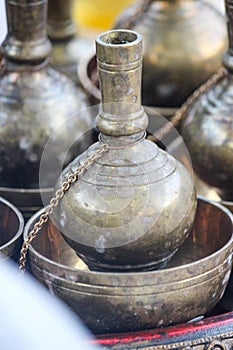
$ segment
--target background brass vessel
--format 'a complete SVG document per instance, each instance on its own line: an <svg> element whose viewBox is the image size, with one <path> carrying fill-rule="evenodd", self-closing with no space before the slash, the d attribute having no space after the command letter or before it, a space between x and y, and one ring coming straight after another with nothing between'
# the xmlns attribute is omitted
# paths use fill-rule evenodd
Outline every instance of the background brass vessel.
<svg viewBox="0 0 233 350"><path fill-rule="evenodd" d="M54 148L54 153L48 161L60 162L60 154L56 149L62 143L70 139L70 133L77 135L77 140L92 124L91 120L87 113L84 119L78 116L69 123L68 118L88 106L86 96L70 79L48 66L48 57L51 47L46 35L47 2L43 0L31 0L26 2L6 0L8 27L8 33L1 47L1 51L4 59L0 76L0 157L1 161L0 172L0 178L1 194L7 197L8 189L20 189L20 197L24 190L33 189L39 190L39 172L40 160L46 144L53 131L64 122L63 130ZM48 172L47 177L40 186L48 189L53 186L56 180L52 172ZM30 205L37 207L38 203L37 198ZM79 154L79 149L75 149L74 155ZM25 207L29 204L25 198Z"/></svg>
<svg viewBox="0 0 233 350"><path fill-rule="evenodd" d="M228 22L229 48L222 58L223 65L226 69L226 73L217 83L213 85L195 101L188 111L184 120L182 133L186 144L190 152L193 162L194 169L199 177L210 186L214 186L223 200L229 201L233 201L233 117L232 113L233 103L232 101L233 97L233 54L233 13L232 8L233 4L233 0L226 0L226 11Z"/></svg>
<svg viewBox="0 0 233 350"><path fill-rule="evenodd" d="M219 203L227 208L233 213L233 201L229 201L225 200L222 199L217 192L215 187L209 186L206 182L202 181L195 173L194 179L197 192L197 194L208 199L209 200ZM174 136L172 140L168 145L169 152L171 152L174 157L177 158L184 164L188 167L188 165L189 167L187 154L189 154L189 153L188 149L184 150L187 152L183 153L184 145L183 137L175 135ZM191 158L190 161L191 163Z"/></svg>
<svg viewBox="0 0 233 350"><path fill-rule="evenodd" d="M158 107L175 108L179 107L199 85L205 81L220 65L220 58L226 46L226 34L224 18L215 8L204 1L176 0L155 0L150 2L147 8L135 22L132 28L137 31L143 36L144 42L143 78L142 83L143 98L142 100L144 105L149 105ZM130 14L133 8L129 9L122 14L116 26L119 28L130 19Z"/></svg>
<svg viewBox="0 0 233 350"><path fill-rule="evenodd" d="M0 254L1 254L0 258L0 262L7 259L12 258L10 259L18 260L19 254L23 239L24 220L20 211L16 207L6 200L0 196Z"/></svg>
<svg viewBox="0 0 233 350"><path fill-rule="evenodd" d="M178 161L169 154L158 147L152 142L145 139L145 130L148 124L148 118L140 103L141 69L141 59L142 49L141 36L135 32L126 30L117 30L104 33L97 37L96 43L100 81L102 96L102 103L96 119L97 128L101 132L100 141L91 146L87 151L73 161L64 171L57 185L58 189L61 184L89 155L94 154L102 143L107 143L109 150L92 164L90 168L79 176L78 183L74 183L61 200L55 212L55 219L65 237L77 253L92 269L122 271L151 269L163 266L171 257L189 234L193 223L196 206L196 194L192 178L188 170Z"/></svg>
<svg viewBox="0 0 233 350"><path fill-rule="evenodd" d="M213 73L220 67L220 60L227 44L226 30L224 17L215 8L204 1L182 0L155 0L153 1L148 1L148 6L136 16L132 15L135 11L142 1L138 1L123 12L115 26L117 28L130 28L140 33L144 40L142 87L142 101L143 105L160 108L161 113L169 117L174 114L175 110L188 98L191 93ZM92 87L91 80L97 74L94 70L90 76L91 54L88 53L79 67L79 72L80 80L85 89L98 98L98 92Z"/></svg>
<svg viewBox="0 0 233 350"><path fill-rule="evenodd" d="M81 57L86 50L91 46L91 42L86 38L78 36L78 30L72 17L73 5L74 0L48 0L48 24L47 29L49 38L51 39L52 45L52 51L51 55L53 67L66 74L78 84L77 66Z"/></svg>
<svg viewBox="0 0 233 350"><path fill-rule="evenodd" d="M107 333L140 330L188 321L197 316L203 315L217 304L223 294L230 275L233 243L232 238L233 227L232 214L221 205L199 197L196 217L193 231L178 252L173 257L165 269L143 272L125 273L99 272L89 271L62 237L59 231L51 221L45 225L40 233L31 244L28 261L33 275L50 289L52 293L60 297L77 313L91 330L96 333ZM42 211L33 216L27 224L25 230L25 237L29 233Z"/></svg>

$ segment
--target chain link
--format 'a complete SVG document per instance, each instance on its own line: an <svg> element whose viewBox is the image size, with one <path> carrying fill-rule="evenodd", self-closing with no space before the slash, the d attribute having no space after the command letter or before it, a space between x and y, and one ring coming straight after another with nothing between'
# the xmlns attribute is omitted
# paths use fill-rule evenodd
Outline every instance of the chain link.
<svg viewBox="0 0 233 350"><path fill-rule="evenodd" d="M93 154L86 158L86 159L82 164L77 167L74 173L69 174L67 180L62 183L61 187L56 192L54 196L50 201L49 205L46 207L45 212L41 214L37 222L35 223L33 228L28 235L23 244L20 252L19 267L22 273L25 271L26 262L27 254L30 244L36 236L46 222L48 221L49 217L53 212L54 208L58 205L60 200L70 188L73 183L77 181L79 175L85 171L91 164L93 164L96 159L100 158L102 154L108 150L108 145L103 143L96 150Z"/></svg>
<svg viewBox="0 0 233 350"><path fill-rule="evenodd" d="M154 0L141 0L135 7L133 11L131 11L131 15L121 22L120 23L120 27L126 29L132 29L136 23L142 16L144 13L149 7ZM116 28L115 26L114 28Z"/></svg>

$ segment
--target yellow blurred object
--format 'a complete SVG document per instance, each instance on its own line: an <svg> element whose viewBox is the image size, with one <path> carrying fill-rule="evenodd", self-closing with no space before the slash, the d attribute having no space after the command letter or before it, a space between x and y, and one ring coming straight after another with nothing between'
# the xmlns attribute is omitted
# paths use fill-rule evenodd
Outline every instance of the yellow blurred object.
<svg viewBox="0 0 233 350"><path fill-rule="evenodd" d="M86 28L91 28L100 31L104 30L109 29L113 26L115 19L120 13L122 10L135 1L136 0L120 0L116 1L102 0L74 0L74 16L75 20L78 24L78 26Z"/></svg>

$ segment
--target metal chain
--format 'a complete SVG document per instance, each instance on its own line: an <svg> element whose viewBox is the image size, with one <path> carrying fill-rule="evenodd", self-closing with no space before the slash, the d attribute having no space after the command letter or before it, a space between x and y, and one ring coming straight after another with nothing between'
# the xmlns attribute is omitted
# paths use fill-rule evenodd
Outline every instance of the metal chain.
<svg viewBox="0 0 233 350"><path fill-rule="evenodd" d="M194 91L194 92L175 113L173 117L171 118L169 123L165 123L167 124L159 130L156 134L149 137L151 141L157 142L156 141L160 140L170 132L173 127L177 127L181 122L185 115L189 107L196 101L199 96L207 91L210 87L216 83L223 77L227 74L227 70L225 68L221 68L218 72L212 75L207 81Z"/></svg>
<svg viewBox="0 0 233 350"><path fill-rule="evenodd" d="M48 221L49 217L53 212L54 208L58 205L60 200L70 188L73 183L77 181L78 176L82 173L92 164L93 164L96 159L100 158L102 154L108 150L108 144L102 143L95 152L84 161L83 164L79 165L73 173L69 174L67 180L63 182L61 186L56 192L53 198L51 199L49 204L46 208L45 213L41 214L37 222L35 223L33 228L28 235L23 244L20 252L19 267L22 273L25 271L27 253L31 242L36 237L38 233L46 222Z"/></svg>
<svg viewBox="0 0 233 350"><path fill-rule="evenodd" d="M132 28L141 17L143 14L149 7L154 0L141 0L138 4L134 9L129 17L127 17L124 21L120 22L120 27L126 29L132 29ZM114 28L116 28L115 26Z"/></svg>

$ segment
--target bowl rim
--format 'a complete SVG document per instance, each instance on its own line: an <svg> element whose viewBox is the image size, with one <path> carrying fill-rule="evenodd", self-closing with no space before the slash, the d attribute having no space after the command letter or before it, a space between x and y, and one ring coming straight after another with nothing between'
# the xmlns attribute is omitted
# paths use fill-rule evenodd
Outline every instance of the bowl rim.
<svg viewBox="0 0 233 350"><path fill-rule="evenodd" d="M195 267L197 264L204 263L209 259L213 259L224 251L226 251L231 248L231 252L230 257L232 255L233 245L233 215L230 210L226 208L218 202L214 202L202 196L198 195L196 200L198 200L216 207L225 213L231 222L232 226L231 235L227 241L221 248L209 255L190 263L187 263L183 265L173 267L165 268L161 270L147 271L137 272L137 274L143 281L143 277L151 277L152 280L153 275L159 276L169 271L172 274L173 271L181 271L191 267ZM42 261L42 264L47 263L54 268L61 267L64 271L72 273L78 274L83 277L108 277L112 277L116 276L124 281L136 274L133 272L104 272L85 270L72 267L54 261L44 256L35 249L31 243L29 246L29 252L33 254L35 257L39 257ZM33 222L44 212L45 208L43 208L32 216L28 221L25 226L24 233L23 237L26 238L28 234ZM145 279L144 284L147 283ZM206 271L211 271L212 269ZM61 276L58 277L61 278Z"/></svg>
<svg viewBox="0 0 233 350"><path fill-rule="evenodd" d="M19 223L17 232L14 235L11 239L4 244L5 245L0 246L0 249L1 251L9 246L15 241L22 235L23 235L24 227L24 219L22 214L18 208L10 202L4 198L0 196L0 204L2 204L2 203L8 207L15 213Z"/></svg>
<svg viewBox="0 0 233 350"><path fill-rule="evenodd" d="M112 284L108 284L88 283L90 281L80 281L76 282L71 279L66 279L59 275L54 276L54 274L47 270L43 270L43 278L47 281L53 281L53 284L59 286L59 289L73 290L73 291L81 294L84 293L88 293L95 294L99 296L120 297L131 294L135 296L148 295L156 295L170 293L180 291L186 287L187 291L208 283L209 284L211 280L216 280L217 276L225 274L225 281L229 282L228 281L230 277L230 267L226 265L226 259L223 264L219 265L222 268L220 273L217 265L213 270L208 270L205 274L205 278L203 280L203 275L196 275L188 279L182 279L169 282L165 283L139 284L131 285L127 286L122 284L116 285ZM42 276L42 273L35 272L35 276ZM34 271L40 270L35 264ZM148 293L147 289L148 286L150 289ZM217 269L219 273L215 273ZM169 291L165 289L169 287Z"/></svg>
<svg viewBox="0 0 233 350"><path fill-rule="evenodd" d="M46 188L26 188L6 187L2 187L1 185L0 189L0 193L4 192L19 193L26 194L24 193L32 194L36 194L47 193L54 192L54 188L50 187Z"/></svg>

